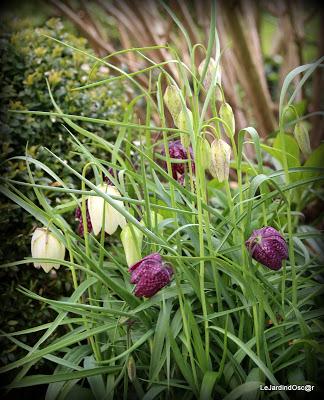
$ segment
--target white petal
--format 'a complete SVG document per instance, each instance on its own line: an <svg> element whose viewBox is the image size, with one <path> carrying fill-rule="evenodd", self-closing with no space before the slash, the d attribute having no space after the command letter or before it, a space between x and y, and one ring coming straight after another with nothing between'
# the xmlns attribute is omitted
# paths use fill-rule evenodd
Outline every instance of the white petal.
<svg viewBox="0 0 324 400"><path fill-rule="evenodd" d="M46 250L45 252L46 238L47 234L46 233L46 229L42 228L37 228L34 232L32 237L31 246L31 253L33 258L46 258ZM42 265L38 263L34 263L34 267L38 267Z"/></svg>
<svg viewBox="0 0 324 400"><path fill-rule="evenodd" d="M32 257L37 258L54 258L63 260L65 256L65 246L50 232L45 228L37 228L34 233L32 238L31 247ZM45 263L33 263L36 268L42 267L47 274L52 268L58 268L61 266L59 264Z"/></svg>
<svg viewBox="0 0 324 400"><path fill-rule="evenodd" d="M111 235L117 230L119 223L119 212L116 211L111 205L107 204L106 208L105 219L105 232L110 235Z"/></svg>
<svg viewBox="0 0 324 400"><path fill-rule="evenodd" d="M46 249L46 257L49 258L54 258L63 260L65 256L65 248L63 244L58 241L54 235L50 233L48 236L48 239ZM51 265L54 267L55 263ZM59 263L58 266L59 268Z"/></svg>
<svg viewBox="0 0 324 400"><path fill-rule="evenodd" d="M51 271L53 268L53 264L44 263L42 264L41 265L42 269L47 273Z"/></svg>
<svg viewBox="0 0 324 400"><path fill-rule="evenodd" d="M91 222L94 235L99 235L97 234L101 231L102 225L103 215L104 199L100 197L90 196L87 203Z"/></svg>
<svg viewBox="0 0 324 400"><path fill-rule="evenodd" d="M118 226L119 225L122 229L127 223L125 217L120 213L111 205L107 204L107 208L105 222L105 230L108 234L112 234L117 230ZM113 196L120 197L120 194L116 187L110 185L110 186L107 187L107 192L108 194ZM113 200L115 204L124 209L124 205L122 201Z"/></svg>

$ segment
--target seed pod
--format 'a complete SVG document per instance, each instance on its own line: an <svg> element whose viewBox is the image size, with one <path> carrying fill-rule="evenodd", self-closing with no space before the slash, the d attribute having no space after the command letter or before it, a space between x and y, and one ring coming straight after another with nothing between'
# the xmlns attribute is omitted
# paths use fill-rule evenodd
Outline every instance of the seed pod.
<svg viewBox="0 0 324 400"><path fill-rule="evenodd" d="M182 104L181 99L178 88L174 85L168 85L165 91L164 96L164 101L175 123L177 120L177 118L182 109Z"/></svg>
<svg viewBox="0 0 324 400"><path fill-rule="evenodd" d="M215 77L214 85L219 84L221 84L221 70L220 65L216 63L215 59L211 57L209 61L209 63L204 79L203 84L206 90L208 90L213 81L213 79L216 73L216 79ZM198 72L201 78L203 72L206 60L205 58L200 64L198 68Z"/></svg>
<svg viewBox="0 0 324 400"><path fill-rule="evenodd" d="M127 366L128 376L131 382L133 382L136 378L136 366L134 358L131 355L128 360Z"/></svg>
<svg viewBox="0 0 324 400"><path fill-rule="evenodd" d="M31 246L31 252L33 258L52 258L57 259L64 260L65 254L65 247L48 229L43 227L44 228L37 228L34 232L32 237ZM42 268L47 273L54 268L59 270L60 264L46 263L43 262L39 263L34 263L35 268Z"/></svg>
<svg viewBox="0 0 324 400"><path fill-rule="evenodd" d="M193 116L191 111L187 108L185 110L181 110L175 122L175 125L181 130L189 131L190 129L191 124L191 128L193 124ZM190 137L189 133L182 133L184 132L180 133L180 138L182 145L187 149L190 144ZM188 125L187 120L189 117L190 125Z"/></svg>
<svg viewBox="0 0 324 400"><path fill-rule="evenodd" d="M199 137L198 146L199 146L198 149L200 157L200 164L204 170L209 169L211 164L211 148L209 143L207 139L203 137Z"/></svg>
<svg viewBox="0 0 324 400"><path fill-rule="evenodd" d="M228 179L229 175L229 169L231 153L231 148L224 140L220 139L215 139L211 145L211 161L210 165L209 170L213 176L219 180L219 182L223 182L223 181Z"/></svg>
<svg viewBox="0 0 324 400"><path fill-rule="evenodd" d="M231 106L227 103L223 103L220 108L220 116L228 126L224 125L224 129L226 133L226 134L230 139L235 133L235 121L233 112Z"/></svg>
<svg viewBox="0 0 324 400"><path fill-rule="evenodd" d="M311 154L311 149L309 135L307 128L305 124L301 122L297 122L294 129L294 136L302 153L307 157Z"/></svg>

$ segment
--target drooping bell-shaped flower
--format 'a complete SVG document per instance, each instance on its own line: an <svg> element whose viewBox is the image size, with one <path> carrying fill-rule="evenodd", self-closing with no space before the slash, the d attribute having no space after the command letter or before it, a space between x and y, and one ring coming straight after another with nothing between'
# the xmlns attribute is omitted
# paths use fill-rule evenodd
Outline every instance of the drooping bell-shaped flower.
<svg viewBox="0 0 324 400"><path fill-rule="evenodd" d="M213 176L219 180L220 183L228 179L229 175L229 171L231 152L231 148L224 140L216 138L211 145L211 161L209 170Z"/></svg>
<svg viewBox="0 0 324 400"><path fill-rule="evenodd" d="M124 216L111 205L100 196L90 196L88 199L88 206L90 218L94 235L98 235L103 226L105 232L111 236L117 229L119 225L122 229L126 224L126 220ZM97 186L97 187L102 193L113 196L119 197L121 196L119 192L116 187L105 183ZM122 201L112 199L115 203L115 204L123 208L124 206Z"/></svg>
<svg viewBox="0 0 324 400"><path fill-rule="evenodd" d="M286 242L282 235L278 231L272 227L267 226L257 230L254 230L251 236L245 243L247 248L253 259L259 262L265 266L273 270L278 270L281 268L283 260L288 258L288 247Z"/></svg>
<svg viewBox="0 0 324 400"><path fill-rule="evenodd" d="M37 228L34 232L32 236L31 245L31 253L33 258L44 258L64 260L65 254L65 247L47 228L43 227L44 228ZM42 262L41 263L35 262L34 265L37 268L42 268L47 273L54 268L59 270L60 264L57 264Z"/></svg>
<svg viewBox="0 0 324 400"><path fill-rule="evenodd" d="M170 158L178 160L188 160L188 156L187 151L179 139L175 141L171 141L168 145L169 149ZM184 180L185 171L188 167L187 162L174 162L173 163L171 159L172 174L173 178L182 184L183 184ZM193 173L195 172L195 167L193 151L190 145L189 149L190 155L192 162L191 164ZM164 148L161 154L165 156ZM164 168L167 169L167 165L165 161Z"/></svg>
<svg viewBox="0 0 324 400"><path fill-rule="evenodd" d="M79 222L78 228L78 232L80 236L83 236L84 232L84 227L83 223L81 207L77 207L76 211L75 212L75 217ZM86 200L86 215L87 229L88 233L91 233L92 231L92 226L89 212L88 205L88 200Z"/></svg>
<svg viewBox="0 0 324 400"><path fill-rule="evenodd" d="M131 273L131 283L136 284L135 293L136 297L151 297L155 294L161 289L165 286L170 283L173 273L173 271L171 267L163 263L162 258L159 253L152 253L141 260L129 268L129 272Z"/></svg>
<svg viewBox="0 0 324 400"><path fill-rule="evenodd" d="M82 212L81 207L77 206L75 213L75 218L79 223L78 228L78 232L80 236L83 236L84 232L84 228L82 216ZM87 229L88 233L92 233L92 227L91 220L89 212L88 204L88 200L86 200L86 215ZM104 182L108 184L109 185L113 186L113 183L109 177L104 175L103 178ZM108 170L111 175L116 178L116 174L114 170L110 167Z"/></svg>

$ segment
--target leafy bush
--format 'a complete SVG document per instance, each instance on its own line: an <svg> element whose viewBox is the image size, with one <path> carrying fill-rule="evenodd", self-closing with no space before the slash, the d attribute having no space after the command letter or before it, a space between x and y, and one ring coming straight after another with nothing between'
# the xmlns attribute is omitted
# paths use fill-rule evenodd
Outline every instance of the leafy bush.
<svg viewBox="0 0 324 400"><path fill-rule="evenodd" d="M55 117L48 119L42 119L29 115L11 113L7 110L31 110L46 111L52 108L50 97L48 93L45 77L49 80L55 98L58 104L65 113L82 115L86 112L88 117L118 120L122 117L126 102L125 89L123 85L118 82L112 82L108 87L99 87L86 92L78 91L72 91L76 82L86 82L88 78L90 67L87 56L81 53L77 53L53 40L49 39L47 35L63 41L82 50L90 51L84 38L77 37L70 33L58 19L50 19L43 28L25 27L25 23L20 23L24 28L16 32L10 32L10 26L2 36L0 44L0 55L3 61L0 72L2 101L0 111L1 120L0 125L2 140L2 156L24 155L27 142L29 147L28 152L31 156L35 156L41 161L46 160L47 156L42 150L44 145L71 165L77 168L80 161L72 151L72 146L69 139L69 133ZM13 178L26 173L26 165L16 158L7 165L6 173L8 177ZM109 127L99 127L87 122L82 125L86 128L93 131L99 136L109 139L115 135L116 130ZM63 178L68 176L61 164L53 160L51 168ZM98 78L109 78L108 68L100 68L92 74ZM38 170L35 177L37 183L48 183L48 179L44 178L42 170ZM95 155L102 155L99 150L95 150ZM90 140L83 139L84 144ZM17 22L13 25L17 28Z"/></svg>
<svg viewBox="0 0 324 400"><path fill-rule="evenodd" d="M86 82L90 71L89 58L81 52L77 53L47 37L48 36L67 42L72 46L91 52L85 39L74 35L57 19L51 19L42 27L29 26L27 20L17 20L2 29L0 44L0 56L2 60L0 69L1 93L0 122L2 157L24 155L28 142L28 154L44 162L49 156L42 150L45 146L78 170L83 163L83 159L74 153L69 134L60 121L54 117L43 119L29 115L12 113L7 110L28 110L47 111L53 107L48 92L45 78L49 80L55 98L60 107L68 114L86 115L95 118L121 120L126 103L125 87L119 82L113 82L107 87L99 87L89 91L72 91L77 82ZM30 282L39 282L39 286L47 288L47 277L39 278L38 271L27 269L11 272L1 269L0 275L4 305L12 304L10 312L1 315L0 326L6 326L9 321L16 321L15 329L47 321L50 314L42 312L38 303L34 303L34 308L24 307L25 299L16 289L17 283L29 287ZM31 234L36 224L18 207L14 206L1 196L0 234L2 241L0 251L0 259L9 261L29 255ZM13 159L1 170L9 179L28 179L26 163L18 159ZM98 126L86 121L82 126L93 131L98 136L110 139L116 134L116 129L105 126ZM73 187L76 182L74 178L68 175L60 163L52 159L50 168ZM55 183L49 180L43 170L37 169L34 176L35 182L39 184ZM109 77L109 69L104 67L93 72L93 76L101 79ZM92 149L99 158L104 155L100 149ZM48 201L60 201L60 195L55 200L49 192ZM57 281L54 286L64 287L64 282ZM37 197L29 191L32 201L37 202ZM81 142L89 144L89 140L83 138ZM26 194L26 188L19 188ZM73 215L69 219L72 224Z"/></svg>

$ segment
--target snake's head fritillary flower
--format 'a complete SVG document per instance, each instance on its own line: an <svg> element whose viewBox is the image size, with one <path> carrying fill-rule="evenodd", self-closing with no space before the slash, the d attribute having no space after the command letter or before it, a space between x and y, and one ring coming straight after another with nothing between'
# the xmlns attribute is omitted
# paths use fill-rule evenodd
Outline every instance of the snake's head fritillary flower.
<svg viewBox="0 0 324 400"><path fill-rule="evenodd" d="M182 144L180 140L179 140L169 142L169 150L170 158L177 160L188 160L188 156L187 151ZM179 183L183 184L184 180L185 171L187 164L185 161L180 163L173 162L171 160L172 174L173 178L176 179ZM191 145L189 148L190 155L192 163L191 162L193 174L195 171L195 167L193 151ZM165 151L163 150L161 154L165 156ZM167 165L165 161L164 168L167 169Z"/></svg>
<svg viewBox="0 0 324 400"><path fill-rule="evenodd" d="M34 232L32 236L31 245L31 252L33 258L44 258L64 260L65 254L65 247L47 228L43 227L44 228L37 228ZM60 264L56 264L43 262L39 263L35 262L34 265L37 268L42 268L47 273L54 268L59 270Z"/></svg>
<svg viewBox="0 0 324 400"><path fill-rule="evenodd" d="M222 181L228 180L231 154L231 148L224 140L216 138L211 145L211 161L209 170L213 176L219 180L219 182L224 182Z"/></svg>
<svg viewBox="0 0 324 400"><path fill-rule="evenodd" d="M273 270L278 270L281 268L283 260L288 258L288 247L286 242L282 235L278 231L272 227L267 226L257 230L254 230L251 236L245 243L248 250L252 257L253 258L265 266Z"/></svg>
<svg viewBox="0 0 324 400"><path fill-rule="evenodd" d="M151 297L155 294L161 289L165 286L170 283L173 273L173 271L171 267L163 263L162 258L159 253L152 253L133 265L128 269L131 274L131 283L136 284L135 293L136 297Z"/></svg>
<svg viewBox="0 0 324 400"><path fill-rule="evenodd" d="M122 229L126 224L126 220L124 216L111 205L105 201L103 197L97 196L90 196L88 199L88 206L90 218L94 235L98 235L102 228L102 226L107 234L112 235L117 229L119 225ZM101 192L110 196L121 197L119 192L115 186L105 184L98 185L97 188ZM113 199L114 203L120 207L124 208L123 202L118 200Z"/></svg>
<svg viewBox="0 0 324 400"><path fill-rule="evenodd" d="M78 232L80 236L83 236L84 232L84 227L83 223L81 207L77 207L76 211L75 212L75 217L79 222L78 228ZM86 199L86 218L88 234L92 232L92 226L89 211L88 206L88 202Z"/></svg>
<svg viewBox="0 0 324 400"><path fill-rule="evenodd" d="M81 207L77 206L75 213L75 218L79 223L78 228L78 232L80 236L83 236L84 232L84 228L82 216L82 212ZM91 220L88 205L88 200L86 200L86 215L87 229L88 233L91 233L93 229L92 228ZM103 180L107 185L114 186L112 181L111 180L108 176L103 176ZM116 174L114 170L110 167L108 170L110 174L111 175L115 178L116 178Z"/></svg>
<svg viewBox="0 0 324 400"><path fill-rule="evenodd" d="M104 175L103 178L104 182L108 184L109 185L114 186L114 184L109 177ZM108 170L109 174L116 179L117 179L117 174L111 166Z"/></svg>

